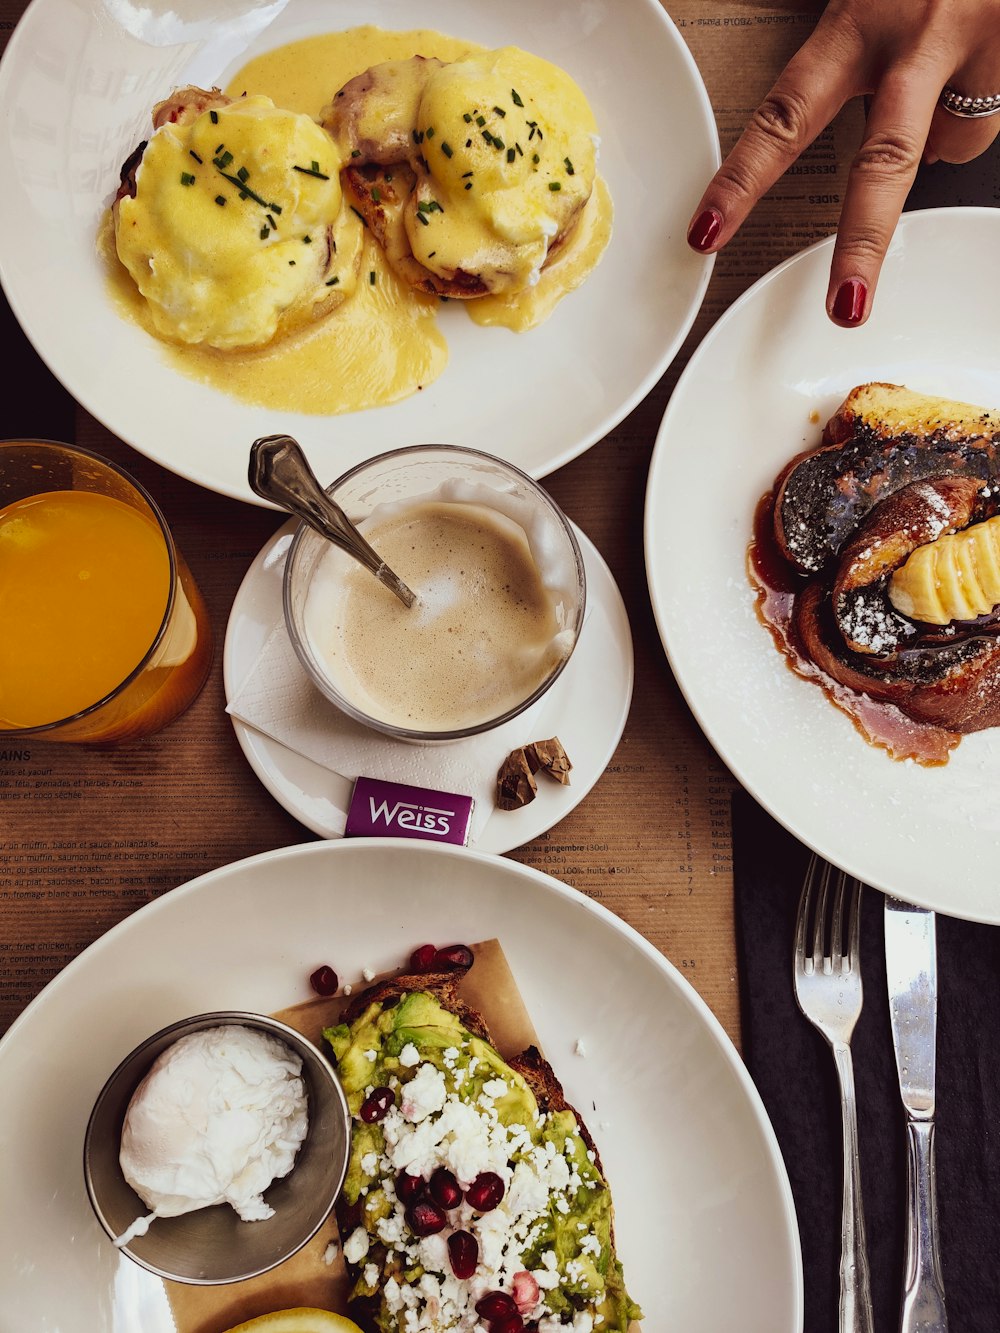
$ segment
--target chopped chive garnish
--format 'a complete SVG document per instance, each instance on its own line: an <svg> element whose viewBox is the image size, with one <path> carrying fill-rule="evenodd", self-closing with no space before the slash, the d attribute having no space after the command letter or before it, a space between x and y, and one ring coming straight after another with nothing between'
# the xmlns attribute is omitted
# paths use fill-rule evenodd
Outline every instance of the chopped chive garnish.
<svg viewBox="0 0 1000 1333"><path fill-rule="evenodd" d="M515 89L511 89L511 94L512 100L516 106L523 107L523 102L517 91Z"/></svg>
<svg viewBox="0 0 1000 1333"><path fill-rule="evenodd" d="M321 172L315 162L312 167L308 168L297 165L293 165L293 169L301 173L325 180L329 179L328 175Z"/></svg>
<svg viewBox="0 0 1000 1333"><path fill-rule="evenodd" d="M463 120L467 123L471 123L473 118L470 113L464 113Z"/></svg>
<svg viewBox="0 0 1000 1333"><path fill-rule="evenodd" d="M523 151L521 148L520 144L516 142L515 144L515 148L518 155L523 156Z"/></svg>
<svg viewBox="0 0 1000 1333"><path fill-rule="evenodd" d="M184 186L191 186L195 181L195 177L192 173L182 172L180 176L180 183Z"/></svg>
<svg viewBox="0 0 1000 1333"><path fill-rule="evenodd" d="M377 187L372 187L370 191L370 196L373 202L377 204L381 202L381 193Z"/></svg>
<svg viewBox="0 0 1000 1333"><path fill-rule="evenodd" d="M266 216L266 220L271 230L277 230L276 222L269 212Z"/></svg>
<svg viewBox="0 0 1000 1333"><path fill-rule="evenodd" d="M268 206L271 211L280 215L283 212L282 207L272 200Z"/></svg>
<svg viewBox="0 0 1000 1333"><path fill-rule="evenodd" d="M505 118L507 112L502 108L498 106L494 106L492 110L502 118Z"/></svg>
<svg viewBox="0 0 1000 1333"><path fill-rule="evenodd" d="M376 285L376 274L375 270L371 270L369 276L369 281L370 285Z"/></svg>
<svg viewBox="0 0 1000 1333"><path fill-rule="evenodd" d="M326 281L325 285L329 286L333 286L339 284L339 276L335 276L330 279Z"/></svg>
<svg viewBox="0 0 1000 1333"><path fill-rule="evenodd" d="M311 160L311 170L315 172L319 172L319 163L315 160Z"/></svg>
<svg viewBox="0 0 1000 1333"><path fill-rule="evenodd" d="M199 164L203 164L203 159L193 150L189 150L189 155Z"/></svg>
<svg viewBox="0 0 1000 1333"><path fill-rule="evenodd" d="M215 151L216 155L222 152L224 148L224 143L220 142Z"/></svg>
<svg viewBox="0 0 1000 1333"><path fill-rule="evenodd" d="M213 159L213 163L221 169L227 167L233 162L233 154L227 150L215 159Z"/></svg>
<svg viewBox="0 0 1000 1333"><path fill-rule="evenodd" d="M265 240L270 233L270 228L266 226L263 226L260 231L259 236L261 240Z"/></svg>
<svg viewBox="0 0 1000 1333"><path fill-rule="evenodd" d="M446 157L451 158L453 155L453 151L448 142L442 141L441 148L442 152Z"/></svg>
<svg viewBox="0 0 1000 1333"><path fill-rule="evenodd" d="M226 202L226 198L220 195L215 197L215 201L217 205L221 206L225 206Z"/></svg>
<svg viewBox="0 0 1000 1333"><path fill-rule="evenodd" d="M465 173L463 173L463 179L467 178L472 177L474 173L472 171L468 171Z"/></svg>
<svg viewBox="0 0 1000 1333"><path fill-rule="evenodd" d="M218 113L214 109L210 111L210 119L213 124L217 124L219 120Z"/></svg>
<svg viewBox="0 0 1000 1333"><path fill-rule="evenodd" d="M536 152L532 156L532 160L534 164L538 164L540 160L539 156Z"/></svg>
<svg viewBox="0 0 1000 1333"><path fill-rule="evenodd" d="M425 226L429 225L429 220L424 212L418 211L416 215L417 219L421 224Z"/></svg>
<svg viewBox="0 0 1000 1333"><path fill-rule="evenodd" d="M249 171L243 166L241 166L237 173L239 179L244 182L249 178Z"/></svg>
<svg viewBox="0 0 1000 1333"><path fill-rule="evenodd" d="M492 133L488 130L482 130L482 136L484 140L488 143L492 144L493 140Z"/></svg>
<svg viewBox="0 0 1000 1333"><path fill-rule="evenodd" d="M471 180L466 183L464 188L467 190L471 190L472 186L472 182Z"/></svg>
<svg viewBox="0 0 1000 1333"><path fill-rule="evenodd" d="M253 191L240 179L221 170L220 174L225 179L239 188L241 199L249 197L259 204L264 208L268 207L267 201ZM275 207L272 203L270 206Z"/></svg>
<svg viewBox="0 0 1000 1333"><path fill-rule="evenodd" d="M470 138L465 141L465 147L467 148L471 146L472 142L471 138Z"/></svg>
<svg viewBox="0 0 1000 1333"><path fill-rule="evenodd" d="M433 257L436 255L436 250L428 253L428 258Z"/></svg>
<svg viewBox="0 0 1000 1333"><path fill-rule="evenodd" d="M550 182L548 187L550 191L557 191L561 190L561 183L557 181Z"/></svg>
<svg viewBox="0 0 1000 1333"><path fill-rule="evenodd" d="M358 209L351 204L351 210L359 219L366 228L368 225L364 217Z"/></svg>
<svg viewBox="0 0 1000 1333"><path fill-rule="evenodd" d="M504 141L494 135L492 142L495 149L499 151L503 151L505 147Z"/></svg>
<svg viewBox="0 0 1000 1333"><path fill-rule="evenodd" d="M311 236L307 234L303 238L303 244L311 244Z"/></svg>
<svg viewBox="0 0 1000 1333"><path fill-rule="evenodd" d="M425 133L425 136L428 140L434 137L435 131L434 127L428 127Z"/></svg>
<svg viewBox="0 0 1000 1333"><path fill-rule="evenodd" d="M507 148L506 158L508 162L514 162L516 155L515 148Z"/></svg>
<svg viewBox="0 0 1000 1333"><path fill-rule="evenodd" d="M361 151L358 149L354 149L351 153L351 157L353 158L357 157L361 155Z"/></svg>
<svg viewBox="0 0 1000 1333"><path fill-rule="evenodd" d="M482 128L485 124L485 117L481 115L476 117L476 124Z"/></svg>
<svg viewBox="0 0 1000 1333"><path fill-rule="evenodd" d="M420 200L417 204L417 208L419 213L424 213L429 211L429 205L425 200Z"/></svg>
<svg viewBox="0 0 1000 1333"><path fill-rule="evenodd" d="M567 174L571 176L575 174L574 168L572 162L567 156L564 160L564 163L566 167Z"/></svg>
<svg viewBox="0 0 1000 1333"><path fill-rule="evenodd" d="M289 266L294 266L296 265L296 261L294 260L289 260L288 263Z"/></svg>

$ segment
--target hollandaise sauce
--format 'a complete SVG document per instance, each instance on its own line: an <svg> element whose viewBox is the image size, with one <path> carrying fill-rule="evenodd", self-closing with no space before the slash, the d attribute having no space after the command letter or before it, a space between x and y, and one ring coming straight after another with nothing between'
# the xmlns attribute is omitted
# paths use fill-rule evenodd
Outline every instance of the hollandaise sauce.
<svg viewBox="0 0 1000 1333"><path fill-rule="evenodd" d="M201 306L184 326L174 315L184 298L167 293L165 319L140 294L152 266L169 285L169 263L148 264L142 246L127 272L110 217L100 242L121 311L159 337L179 370L250 404L325 415L392 403L435 381L447 365L447 343L436 322L443 298L417 289L400 275L348 196L340 202L339 172L360 153L319 126L294 126L295 116L322 122L342 86L375 64L434 57L452 72L431 85L412 133L420 135L429 171L408 230L415 261L432 269L468 244L469 260L513 275L508 289L460 302L474 321L523 331L534 327L593 269L610 237L612 210L607 188L594 174L597 129L583 95L563 72L534 56L505 47L500 65L470 42L427 30L392 32L366 26L297 41L251 60L226 86L234 106L203 115L197 128L166 126L170 135L195 162L178 164L159 150L139 165L137 199L121 200L120 218L154 237L181 228L176 210L197 209L193 232L219 283L199 284ZM273 136L256 150L251 140L256 115L263 125L269 105L280 115L287 200L276 183L259 196L253 191L257 176L233 177L242 164L268 160L274 181ZM158 170L168 188L166 213L150 219L142 202L146 169L151 184ZM309 262L317 273L293 321L281 314ZM198 194L206 161L232 178L216 198L211 188ZM199 328L228 328L236 305L242 311L233 341L223 332L203 339ZM566 217L568 237L545 263L546 247ZM238 254L228 239L236 218L252 220L240 235ZM435 120L456 122L448 140L434 142ZM248 294L250 288L272 293L257 315ZM501 114L520 127L507 143ZM178 272L186 274L189 246L181 246ZM547 114L531 111L536 92ZM433 193L449 190L446 210ZM481 239L489 228L493 259ZM281 197L281 211L263 208Z"/></svg>

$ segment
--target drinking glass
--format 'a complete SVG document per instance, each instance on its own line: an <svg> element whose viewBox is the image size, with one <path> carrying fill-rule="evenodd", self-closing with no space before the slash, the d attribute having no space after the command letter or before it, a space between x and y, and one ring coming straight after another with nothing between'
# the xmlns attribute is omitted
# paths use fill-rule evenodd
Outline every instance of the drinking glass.
<svg viewBox="0 0 1000 1333"><path fill-rule="evenodd" d="M161 511L142 486L114 463L82 448L48 440L0 440L0 743L27 740L109 744L138 740L166 726L191 704L205 682L212 660L212 634L202 597L174 543Z"/></svg>

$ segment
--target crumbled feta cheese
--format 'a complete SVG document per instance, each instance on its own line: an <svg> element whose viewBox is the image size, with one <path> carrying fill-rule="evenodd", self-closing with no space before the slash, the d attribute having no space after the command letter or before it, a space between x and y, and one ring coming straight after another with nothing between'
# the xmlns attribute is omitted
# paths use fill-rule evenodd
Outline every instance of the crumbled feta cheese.
<svg viewBox="0 0 1000 1333"><path fill-rule="evenodd" d="M362 1156L360 1164L362 1172L368 1176L374 1176L378 1168L379 1154L373 1151Z"/></svg>
<svg viewBox="0 0 1000 1333"><path fill-rule="evenodd" d="M376 1288L379 1280L380 1272L379 1267L374 1263L370 1263L365 1265L363 1272L364 1281L369 1287Z"/></svg>
<svg viewBox="0 0 1000 1333"><path fill-rule="evenodd" d="M412 1043L406 1043L401 1050L398 1058L401 1065L406 1068L410 1068L416 1066L420 1061L420 1056L416 1046Z"/></svg>
<svg viewBox="0 0 1000 1333"><path fill-rule="evenodd" d="M374 1063L377 1058L377 1053L375 1049L370 1049L364 1052L365 1058Z"/></svg>
<svg viewBox="0 0 1000 1333"><path fill-rule="evenodd" d="M580 1057L585 1057L587 1053L585 1045L582 1038L578 1038L573 1046L574 1054Z"/></svg>
<svg viewBox="0 0 1000 1333"><path fill-rule="evenodd" d="M369 1236L364 1227L357 1227L348 1238L343 1247L345 1259L350 1263L358 1265L367 1254L369 1247Z"/></svg>
<svg viewBox="0 0 1000 1333"><path fill-rule="evenodd" d="M374 970L369 967L365 967L362 971L363 979L367 982L371 982L374 978L376 974Z"/></svg>
<svg viewBox="0 0 1000 1333"><path fill-rule="evenodd" d="M327 1265L332 1265L335 1261L339 1254L340 1247L338 1241L332 1240L326 1247L323 1254L323 1262Z"/></svg>

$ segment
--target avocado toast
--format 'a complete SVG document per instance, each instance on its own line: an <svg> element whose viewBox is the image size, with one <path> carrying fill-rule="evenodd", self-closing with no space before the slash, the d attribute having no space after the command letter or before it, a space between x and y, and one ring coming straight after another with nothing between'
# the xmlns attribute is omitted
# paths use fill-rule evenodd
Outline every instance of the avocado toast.
<svg viewBox="0 0 1000 1333"><path fill-rule="evenodd" d="M353 999L338 1026L326 1029L353 1117L351 1158L337 1213L352 1288L350 1313L368 1333L514 1332L520 1330L625 1333L640 1313L627 1294L615 1250L611 1198L592 1139L542 1054L533 1046L508 1062L497 1052L482 1015L463 1002L459 993L462 971L405 975L378 983Z"/></svg>

